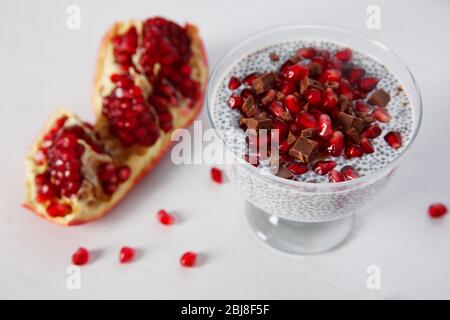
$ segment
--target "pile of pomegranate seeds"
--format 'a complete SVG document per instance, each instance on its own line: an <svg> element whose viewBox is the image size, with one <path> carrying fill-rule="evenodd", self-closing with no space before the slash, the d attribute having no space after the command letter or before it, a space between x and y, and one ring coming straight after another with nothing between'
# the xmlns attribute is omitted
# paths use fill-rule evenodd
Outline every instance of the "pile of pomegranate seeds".
<svg viewBox="0 0 450 320"><path fill-rule="evenodd" d="M120 251L119 258L120 263L126 263L131 262L134 258L136 251L136 250L130 247L125 246L123 247L122 247Z"/></svg>
<svg viewBox="0 0 450 320"><path fill-rule="evenodd" d="M154 144L159 136L159 130L154 113L148 103L144 98L140 87L136 86L133 79L129 75L113 74L110 79L117 87L107 96L103 100L102 114L109 120L109 129L111 133L119 139L124 147L130 147L136 144L141 146L148 147Z"/></svg>
<svg viewBox="0 0 450 320"><path fill-rule="evenodd" d="M365 70L352 63L352 50L346 48L334 53L314 48L300 48L295 55L284 61L276 72L249 73L241 79L234 75L229 78L228 87L233 92L227 101L229 107L240 112L241 116L239 122L243 130L253 129L259 141L258 146L262 143L268 143L266 150L270 150L269 146L271 139L279 138L280 169L278 175L285 178L292 179L311 170L319 175L328 175L330 182L338 182L356 179L360 176L355 169L349 166L336 170L336 162L331 158L340 156L345 159L358 158L376 152L372 140L382 135L382 130L377 123L387 123L391 121L388 106L390 95L382 89L377 88L379 79L366 74ZM385 142L394 149L399 149L402 145L402 138L400 132L392 131L384 135ZM270 151L266 154L245 155L245 159L256 158L257 163L271 156ZM257 131L261 129L269 129L269 134L265 137ZM268 58L275 62L275 53L271 53ZM247 139L248 149L253 150L250 146L252 139ZM274 129L278 130L277 136Z"/></svg>
<svg viewBox="0 0 450 320"><path fill-rule="evenodd" d="M447 212L448 211L446 206L444 204L440 203L436 203L431 205L430 206L428 209L428 213L430 217L434 218L438 218L444 216Z"/></svg>
<svg viewBox="0 0 450 320"><path fill-rule="evenodd" d="M48 215L52 217L64 217L72 212L71 206L64 201L63 198L70 198L78 193L84 180L84 176L82 170L82 158L85 152L85 147L84 143L91 147L93 151L100 154L104 153L103 147L96 140L95 134L91 127L86 124L65 126L68 116L63 116L56 120L52 129L45 135L43 140L35 157L35 162L38 167L42 166L46 169L35 176L35 182L37 190L36 195L36 201L46 206ZM116 169L113 163L106 163L100 166L98 173L99 178L103 183L103 189L105 193L110 194L115 192L119 184L127 180L131 173L130 167L124 166ZM104 166L111 169L111 165L114 169L113 176L108 173L108 178L105 174Z"/></svg>
<svg viewBox="0 0 450 320"><path fill-rule="evenodd" d="M216 182L217 183L221 184L223 181L222 171L219 169L214 167L212 168L211 169L211 176L212 180Z"/></svg>
<svg viewBox="0 0 450 320"><path fill-rule="evenodd" d="M174 216L167 212L166 210L162 209L157 212L157 218L160 223L164 225L171 225L175 223L175 219Z"/></svg>
<svg viewBox="0 0 450 320"><path fill-rule="evenodd" d="M83 247L80 247L72 256L72 263L79 266L87 264L87 263L89 260L89 253L87 249Z"/></svg>
<svg viewBox="0 0 450 320"><path fill-rule="evenodd" d="M193 252L187 252L183 254L180 259L180 264L184 267L192 267L195 265L197 257L197 254Z"/></svg>
<svg viewBox="0 0 450 320"><path fill-rule="evenodd" d="M113 38L113 42L115 61L124 72L120 74L114 74L110 77L116 88L103 100L103 113L110 123L110 130L122 143L124 147L130 147L136 145L147 147L153 145L160 135L154 113L157 114L160 128L166 133L173 128L173 118L168 108L170 106L177 106L182 98L187 99L189 107L193 107L200 97L200 83L191 79L191 70L190 61L192 56L190 39L185 29L175 23L162 18L150 18L143 23L142 42L138 41L138 35L134 26L126 32ZM146 77L153 89L151 94L146 100L143 96L140 87L136 85L132 74L140 74ZM131 57L139 51L140 55L139 62L134 61ZM142 43L141 48L138 43Z"/></svg>

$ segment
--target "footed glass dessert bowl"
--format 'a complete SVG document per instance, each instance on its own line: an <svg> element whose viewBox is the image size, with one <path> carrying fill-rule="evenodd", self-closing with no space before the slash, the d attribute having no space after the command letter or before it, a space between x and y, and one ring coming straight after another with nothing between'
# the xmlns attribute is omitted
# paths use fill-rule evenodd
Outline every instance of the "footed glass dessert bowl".
<svg viewBox="0 0 450 320"><path fill-rule="evenodd" d="M249 37L230 50L216 65L209 80L207 91L207 108L212 125L234 159L225 166L229 178L237 184L246 202L246 214L250 225L256 236L275 249L292 254L313 254L327 251L344 242L353 230L355 217L362 207L381 192L397 169L416 136L420 126L422 109L420 92L409 69L397 55L380 43L350 31L326 26L295 25L269 29ZM257 150L252 153L249 130L257 131ZM268 153L261 154L261 137L271 141ZM266 129L267 137L259 133L260 129Z"/></svg>

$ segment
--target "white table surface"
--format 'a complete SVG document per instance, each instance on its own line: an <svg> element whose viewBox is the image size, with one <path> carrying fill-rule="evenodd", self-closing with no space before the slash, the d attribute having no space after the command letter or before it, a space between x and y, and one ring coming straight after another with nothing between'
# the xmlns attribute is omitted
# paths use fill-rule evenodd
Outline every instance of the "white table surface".
<svg viewBox="0 0 450 320"><path fill-rule="evenodd" d="M277 1L264 4L260 1L80 1L0 1L0 101L1 106L0 207L0 298L184 298L265 299L366 298L371 299L450 298L450 216L437 220L428 219L426 206L435 201L450 203L449 139L450 135L450 44L447 33L450 29L450 3L446 1ZM88 120L93 120L90 101L93 66L100 38L113 20L149 16L160 14L179 21L190 21L197 24L205 41L211 66L237 41L246 35L268 26L286 23L321 23L339 25L364 33L383 42L397 52L411 68L422 90L424 106L424 121L419 137L399 171L385 192L367 207L356 234L345 246L327 254L296 258L271 251L252 235L244 217L243 201L233 184L214 185L209 178L209 167L205 165L174 166L168 157L109 215L99 221L80 227L67 228L56 226L34 216L20 207L24 191L24 171L22 159L31 141L56 106L67 105ZM93 261L82 269L82 288L76 292L66 288L66 270L72 253L80 244L96 252ZM178 263L179 255L186 250L197 250L207 258L195 269L182 269ZM382 30L367 30L366 25L366 7L372 4L379 5L382 11ZM155 221L154 214L161 207L176 212L182 222L170 228L164 228ZM70 3L81 7L81 30L71 31L66 28L66 8ZM118 250L123 244L140 248L139 258L129 266L117 263ZM382 290L369 290L366 286L366 267L377 264L381 270ZM208 125L205 109L200 118Z"/></svg>

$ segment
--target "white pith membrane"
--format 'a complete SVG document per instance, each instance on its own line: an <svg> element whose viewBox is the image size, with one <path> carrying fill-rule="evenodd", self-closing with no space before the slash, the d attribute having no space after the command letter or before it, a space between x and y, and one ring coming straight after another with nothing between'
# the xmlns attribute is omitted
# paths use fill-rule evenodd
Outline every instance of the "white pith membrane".
<svg viewBox="0 0 450 320"><path fill-rule="evenodd" d="M175 106L167 106L173 117L173 129L168 132L160 131L159 139L151 147L134 146L130 148L122 147L120 141L109 133L108 120L102 115L103 98L112 92L115 86L110 79L111 74L122 72L114 60L112 38L117 35L123 34L133 26L135 26L139 36L138 48L140 48L143 21L134 20L127 22L119 22L113 25L102 41L100 48L95 72L93 101L96 117L95 130L100 134L101 142L110 156L96 154L88 145L83 156L83 173L85 173L85 180L93 175L94 165L88 167L84 164L95 162L99 155L104 160L113 161L118 165L127 164L131 169L131 175L127 181L119 185L118 189L110 196L93 191L97 188L90 188L85 196L86 189L80 188L79 192L70 199L61 199L72 206L72 212L64 217L51 217L47 214L45 205L35 202L36 188L34 181L35 175L41 173L42 168L38 168L34 162L34 154L38 148L38 143L56 120L64 114L70 115L66 125L83 122L69 112L64 110L57 112L49 121L43 133L36 141L26 159L27 182L25 206L49 220L58 224L69 225L76 222L76 224L86 222L101 217L113 207L123 198L133 185L149 171L150 171L171 144L171 135L176 129L185 127L192 122L202 107L203 101L202 97L195 103L194 107L189 107L186 99L180 100L180 104ZM200 85L199 90L203 93L206 86L208 69L204 55L202 44L195 26L187 25L186 30L191 42L192 57L190 63L192 69L191 79L198 81ZM141 88L145 99L152 93L152 87L145 76L130 72L135 78L135 84ZM139 51L133 57L133 61L137 64ZM95 186L101 188L100 183ZM158 70L157 64L154 71ZM82 193L83 197L79 198Z"/></svg>

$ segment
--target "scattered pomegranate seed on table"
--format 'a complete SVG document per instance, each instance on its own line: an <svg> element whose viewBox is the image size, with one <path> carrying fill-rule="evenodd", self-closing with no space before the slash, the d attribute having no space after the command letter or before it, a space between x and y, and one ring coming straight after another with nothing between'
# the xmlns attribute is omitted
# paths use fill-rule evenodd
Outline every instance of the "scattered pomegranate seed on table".
<svg viewBox="0 0 450 320"><path fill-rule="evenodd" d="M211 169L211 176L212 180L216 182L217 183L221 184L223 182L223 178L222 171L219 169L214 167L212 168Z"/></svg>
<svg viewBox="0 0 450 320"><path fill-rule="evenodd" d="M173 216L165 210L164 209L160 209L157 214L157 218L161 224L167 225L171 225L175 223L175 219L174 216Z"/></svg>
<svg viewBox="0 0 450 320"><path fill-rule="evenodd" d="M440 203L436 203L431 205L430 206L428 209L428 213L430 217L435 218L441 217L445 215L447 212L448 211L446 206L444 204Z"/></svg>
<svg viewBox="0 0 450 320"><path fill-rule="evenodd" d="M84 265L88 262L89 258L89 253L87 249L83 247L80 247L72 256L72 261L74 265L78 265L79 266Z"/></svg>
<svg viewBox="0 0 450 320"><path fill-rule="evenodd" d="M119 258L120 263L125 263L129 262L133 260L135 255L136 250L130 247L125 246L123 247L122 247L120 251Z"/></svg>
<svg viewBox="0 0 450 320"><path fill-rule="evenodd" d="M183 254L180 259L180 264L184 267L191 267L195 265L197 257L197 254L193 252L187 252Z"/></svg>

